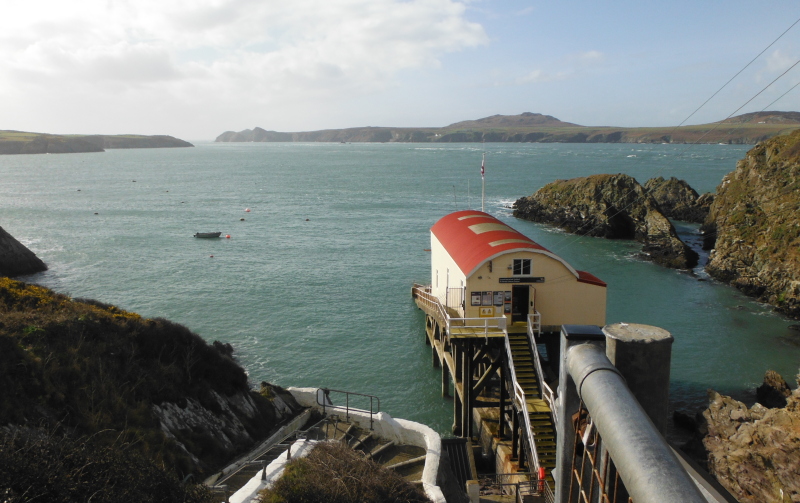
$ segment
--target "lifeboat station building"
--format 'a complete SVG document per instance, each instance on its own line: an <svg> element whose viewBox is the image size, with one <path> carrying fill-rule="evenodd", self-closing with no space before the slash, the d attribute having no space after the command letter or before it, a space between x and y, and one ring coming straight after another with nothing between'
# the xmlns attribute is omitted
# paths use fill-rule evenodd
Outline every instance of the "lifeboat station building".
<svg viewBox="0 0 800 503"><path fill-rule="evenodd" d="M412 296L416 304L426 315L426 343L432 347L433 366L441 368L442 396L449 396L452 390L454 401L453 434L468 438L479 432L482 451L497 453L497 473L529 471L532 477L549 478L556 463L555 436L555 386L558 372L545 364L553 360L548 356L558 354L562 325L605 325L606 283L589 273L577 270L563 259L489 214L480 211L468 210L447 214L431 227L431 284L412 286Z"/></svg>
<svg viewBox="0 0 800 503"><path fill-rule="evenodd" d="M509 332L525 331L529 316L537 315L542 331L557 332L563 324L604 325L606 308L606 283L589 273L577 270L563 259L487 213L471 210L450 213L439 220L431 229L431 294L442 302L453 318L504 318Z"/></svg>

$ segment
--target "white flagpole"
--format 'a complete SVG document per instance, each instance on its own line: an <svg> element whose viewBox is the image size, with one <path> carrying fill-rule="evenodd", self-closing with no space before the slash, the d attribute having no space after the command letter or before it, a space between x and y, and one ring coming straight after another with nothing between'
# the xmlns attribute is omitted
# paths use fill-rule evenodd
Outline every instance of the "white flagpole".
<svg viewBox="0 0 800 503"><path fill-rule="evenodd" d="M485 153L484 151L483 156L481 168L482 186L481 212L485 212Z"/></svg>

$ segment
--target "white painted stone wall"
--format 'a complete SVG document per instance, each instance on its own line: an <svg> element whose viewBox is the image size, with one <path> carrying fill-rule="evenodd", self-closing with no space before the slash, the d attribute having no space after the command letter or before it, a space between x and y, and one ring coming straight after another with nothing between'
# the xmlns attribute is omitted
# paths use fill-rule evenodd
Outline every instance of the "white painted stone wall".
<svg viewBox="0 0 800 503"><path fill-rule="evenodd" d="M436 483L441 453L441 437L432 429L425 425L408 420L392 418L388 413L381 412L372 415L374 436L393 441L399 444L414 445L426 449L426 459L422 476L423 487L426 494L434 503L446 503L441 489ZM323 410L317 401L322 402L323 394L319 388L287 388L299 404L303 406ZM349 412L350 421L364 428L370 428L370 412L351 408ZM328 400L326 404L326 412L330 413L334 409L341 417L345 412L344 407L330 408L334 405Z"/></svg>

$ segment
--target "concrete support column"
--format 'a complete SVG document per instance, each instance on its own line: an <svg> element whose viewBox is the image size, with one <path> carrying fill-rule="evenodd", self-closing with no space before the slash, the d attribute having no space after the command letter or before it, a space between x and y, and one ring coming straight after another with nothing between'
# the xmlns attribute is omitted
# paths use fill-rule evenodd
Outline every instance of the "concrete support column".
<svg viewBox="0 0 800 503"><path fill-rule="evenodd" d="M437 351L435 344L431 344L432 356L432 365L435 369L436 368L440 367L440 363Z"/></svg>
<svg viewBox="0 0 800 503"><path fill-rule="evenodd" d="M556 467L554 475L555 483L555 503L568 503L570 491L573 456L575 448L575 430L572 418L580 406L580 398L575 384L568 371L566 360L568 349L573 346L580 344L594 344L604 346L606 337L600 327L588 325L562 325L561 335L558 397L556 406L558 415Z"/></svg>
<svg viewBox="0 0 800 503"><path fill-rule="evenodd" d="M606 337L606 355L624 378L628 387L661 434L665 436L668 419L668 408L671 349L674 339L669 332L659 327L638 324L616 323L604 327L603 332Z"/></svg>

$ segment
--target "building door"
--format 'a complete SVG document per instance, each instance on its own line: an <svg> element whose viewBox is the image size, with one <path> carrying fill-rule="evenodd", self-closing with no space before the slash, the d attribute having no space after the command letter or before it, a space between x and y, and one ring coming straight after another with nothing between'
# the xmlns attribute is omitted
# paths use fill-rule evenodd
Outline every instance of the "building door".
<svg viewBox="0 0 800 503"><path fill-rule="evenodd" d="M512 287L512 323L517 322L527 322L528 308L530 301L530 290L529 285L515 286Z"/></svg>

